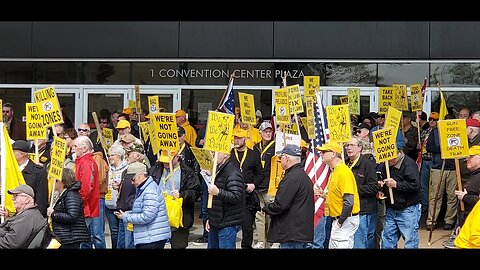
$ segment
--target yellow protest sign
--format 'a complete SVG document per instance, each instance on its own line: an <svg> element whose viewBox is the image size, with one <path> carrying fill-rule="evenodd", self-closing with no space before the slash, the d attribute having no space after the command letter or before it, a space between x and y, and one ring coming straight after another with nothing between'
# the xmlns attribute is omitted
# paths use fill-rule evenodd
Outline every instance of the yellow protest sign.
<svg viewBox="0 0 480 270"><path fill-rule="evenodd" d="M419 84L413 84L415 85L410 85L411 101L411 110L414 111L422 111L423 109L423 105L422 94L421 85Z"/></svg>
<svg viewBox="0 0 480 270"><path fill-rule="evenodd" d="M348 99L349 109L349 113L353 115L360 115L360 89L358 88L348 88Z"/></svg>
<svg viewBox="0 0 480 270"><path fill-rule="evenodd" d="M39 104L41 115L41 121L44 127L47 127L63 123L63 117L60 108L58 99L53 86L49 87L35 91L34 94L35 103Z"/></svg>
<svg viewBox="0 0 480 270"><path fill-rule="evenodd" d="M157 96L148 96L149 112L150 113L158 113L159 111L160 105L159 101L159 97Z"/></svg>
<svg viewBox="0 0 480 270"><path fill-rule="evenodd" d="M178 139L177 127L175 113L156 113L151 116L153 120L154 132L152 137L156 137L158 142L159 147L160 149L176 151L180 150Z"/></svg>
<svg viewBox="0 0 480 270"><path fill-rule="evenodd" d="M283 88L279 89L275 89L275 106L276 120L278 124L290 124L290 114L288 98L288 93L287 89Z"/></svg>
<svg viewBox="0 0 480 270"><path fill-rule="evenodd" d="M280 182L283 178L284 172L284 170L281 165L280 157L276 155L272 157L271 162L271 170L269 186L268 190L268 194L272 196L275 196Z"/></svg>
<svg viewBox="0 0 480 270"><path fill-rule="evenodd" d="M469 156L468 138L466 132L466 119L455 119L453 120L444 120L438 121L439 136L440 140L441 147L440 147L442 159L456 158L460 158Z"/></svg>
<svg viewBox="0 0 480 270"><path fill-rule="evenodd" d="M348 110L348 105L336 105L334 106L327 106L326 111L329 127L330 136L330 140L336 142L349 142L351 139L351 135L350 118Z"/></svg>
<svg viewBox="0 0 480 270"><path fill-rule="evenodd" d="M129 105L127 106L131 109L133 110L131 111L136 111L136 100L128 100Z"/></svg>
<svg viewBox="0 0 480 270"><path fill-rule="evenodd" d="M109 151L107 150L112 146L115 141L113 137L113 129L107 128L103 128L101 131L104 142L107 149L105 150Z"/></svg>
<svg viewBox="0 0 480 270"><path fill-rule="evenodd" d="M391 84L394 89L394 100L395 100L394 104L395 108L400 109L398 110L408 111L407 89L405 84Z"/></svg>
<svg viewBox="0 0 480 270"><path fill-rule="evenodd" d="M298 84L290 86L286 87L286 88L288 92L289 108L290 114L299 113L305 112L304 111L299 86Z"/></svg>
<svg viewBox="0 0 480 270"><path fill-rule="evenodd" d="M62 180L63 165L65 158L67 145L66 141L62 139L57 136L54 137L53 147L51 153L51 160L50 167L48 172L49 176L54 178L58 180Z"/></svg>
<svg viewBox="0 0 480 270"><path fill-rule="evenodd" d="M46 128L47 127L43 126L40 109L37 103L26 103L26 140L43 139L47 138Z"/></svg>
<svg viewBox="0 0 480 270"><path fill-rule="evenodd" d="M147 122L139 122L138 124L141 129L144 141L147 141L149 138L149 131L148 127L149 123Z"/></svg>
<svg viewBox="0 0 480 270"><path fill-rule="evenodd" d="M307 122L307 117L300 117L301 122L304 127L307 128L308 123Z"/></svg>
<svg viewBox="0 0 480 270"><path fill-rule="evenodd" d="M395 128L395 132L398 130L402 116L402 112L392 107L389 107L386 116L386 120L384 126L385 127L391 127Z"/></svg>
<svg viewBox="0 0 480 270"><path fill-rule="evenodd" d="M394 88L392 87L380 87L379 90L379 101L378 106L379 110L378 114L386 114L388 109L388 107L390 107L394 105Z"/></svg>
<svg viewBox="0 0 480 270"><path fill-rule="evenodd" d="M397 157L396 134L395 128L391 127L390 128L386 128L375 131L372 133L374 148L375 148L376 162L380 163Z"/></svg>
<svg viewBox="0 0 480 270"><path fill-rule="evenodd" d="M151 143L153 153L155 154L159 153L160 149L159 140L157 136L154 136L155 132L154 126L155 125L151 124L149 125L148 126L148 130L149 134L152 134L152 136L150 136L150 145Z"/></svg>
<svg viewBox="0 0 480 270"><path fill-rule="evenodd" d="M205 140L204 149L212 151L226 153L230 153L234 121L234 115L219 112L209 111Z"/></svg>
<svg viewBox="0 0 480 270"><path fill-rule="evenodd" d="M3 101L4 100L0 99L0 108L4 109L3 108Z"/></svg>
<svg viewBox="0 0 480 270"><path fill-rule="evenodd" d="M254 95L245 93L238 92L239 98L242 122L254 125L256 124L256 119L254 99Z"/></svg>
<svg viewBox="0 0 480 270"><path fill-rule="evenodd" d="M289 134L298 135L299 133L299 129L297 124L295 123L291 123L293 124L287 125L285 127L285 133Z"/></svg>
<svg viewBox="0 0 480 270"><path fill-rule="evenodd" d="M307 98L306 101L306 112L307 116L306 119L306 123L303 123L303 124L307 131L308 138L310 139L314 139L315 138L315 134L314 115L314 100L310 98ZM302 123L303 121L303 116L302 118Z"/></svg>
<svg viewBox="0 0 480 270"><path fill-rule="evenodd" d="M304 98L306 102L307 98L308 97L312 97L315 103L316 101L316 94L319 90L320 82L320 76L304 76Z"/></svg>
<svg viewBox="0 0 480 270"><path fill-rule="evenodd" d="M141 112L141 102L140 89L138 85L135 85L135 102L136 100L135 105L136 105L135 108L137 108L136 112L140 114Z"/></svg>
<svg viewBox="0 0 480 270"><path fill-rule="evenodd" d="M211 152L205 149L201 148L191 147L191 149L195 157L199 164L201 169L205 170L209 170L211 173L213 170L213 160Z"/></svg>
<svg viewBox="0 0 480 270"><path fill-rule="evenodd" d="M348 104L348 96L342 96L341 95L340 100L341 105L345 105Z"/></svg>

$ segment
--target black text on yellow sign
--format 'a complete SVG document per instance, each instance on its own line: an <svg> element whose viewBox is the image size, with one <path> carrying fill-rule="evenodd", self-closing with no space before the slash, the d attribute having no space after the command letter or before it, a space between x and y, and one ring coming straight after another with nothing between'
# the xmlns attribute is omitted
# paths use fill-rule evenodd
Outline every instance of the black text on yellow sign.
<svg viewBox="0 0 480 270"><path fill-rule="evenodd" d="M392 159L397 157L396 135L395 128L386 128L373 132L373 139L376 156L376 162L378 163Z"/></svg>
<svg viewBox="0 0 480 270"><path fill-rule="evenodd" d="M456 119L454 120L443 120L438 122L439 135L440 139L441 149L441 155L442 159L453 158L459 158L468 156L468 139L466 133L466 123L465 119Z"/></svg>
<svg viewBox="0 0 480 270"><path fill-rule="evenodd" d="M48 126L52 126L56 124L60 124L63 123L63 118L60 111L60 108L55 91L54 87L48 87L34 92L35 101L40 107L41 119L42 124L47 127Z"/></svg>
<svg viewBox="0 0 480 270"><path fill-rule="evenodd" d="M220 152L225 153L230 153L231 146L230 148L233 130L234 116L232 115L219 112L209 111L206 133L205 138L205 142L204 149L212 151Z"/></svg>
<svg viewBox="0 0 480 270"><path fill-rule="evenodd" d="M154 121L155 133L157 137L159 146L162 149L171 150L175 151L179 149L177 129L175 114L171 113L159 113L154 115Z"/></svg>
<svg viewBox="0 0 480 270"><path fill-rule="evenodd" d="M379 97L380 95L379 102L379 112L380 114L384 114L387 112L388 108L389 107L394 105L394 88L392 87L380 87L379 90Z"/></svg>
<svg viewBox="0 0 480 270"><path fill-rule="evenodd" d="M63 165L65 159L66 145L66 141L55 136L54 141L53 148L51 154L51 160L49 172L49 175L55 178L56 179L62 179Z"/></svg>
<svg viewBox="0 0 480 270"><path fill-rule="evenodd" d="M39 111L38 104L36 103L26 103L26 128L27 126L26 132L27 138L28 140L41 139L45 139L47 138L46 129L42 123L40 109Z"/></svg>

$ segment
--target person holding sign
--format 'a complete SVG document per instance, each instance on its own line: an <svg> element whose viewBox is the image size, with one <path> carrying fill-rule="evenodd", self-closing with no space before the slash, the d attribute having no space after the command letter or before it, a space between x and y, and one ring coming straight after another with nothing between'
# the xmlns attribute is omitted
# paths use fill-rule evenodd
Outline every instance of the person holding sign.
<svg viewBox="0 0 480 270"><path fill-rule="evenodd" d="M386 116L385 114L378 114L377 123L378 125L373 127L370 131L370 141L374 142L373 141L373 132L379 130L379 129L383 129L385 124ZM403 149L405 146L405 142L402 134L399 129L397 132L396 140L396 144L398 149Z"/></svg>
<svg viewBox="0 0 480 270"><path fill-rule="evenodd" d="M194 216L194 204L200 195L201 189L200 183L197 174L191 168L187 166L185 162L179 153L171 152L173 170L169 170L169 158L167 153L164 149L156 165L149 170L149 175L153 176L155 181L162 187L162 191L175 198L183 198L182 209L182 219L183 227L175 228L171 227L172 234L170 242L172 249L185 249L188 245L189 229L193 226ZM173 184L174 189L171 188Z"/></svg>
<svg viewBox="0 0 480 270"><path fill-rule="evenodd" d="M32 187L35 193L35 202L37 205L37 207L44 217L48 216L47 215L48 199L49 195L48 190L48 186L47 173L44 167L36 164L31 160L29 158L29 145L26 141L20 140L16 140L12 145L13 152L26 183L28 185Z"/></svg>
<svg viewBox="0 0 480 270"><path fill-rule="evenodd" d="M326 199L325 207L328 208L328 212L333 220L329 246L330 249L343 248L353 249L354 245L354 235L359 225L359 218L358 214L360 210L360 201L355 178L350 168L343 162L341 157L342 153L342 147L337 143L331 141L317 148L324 162L331 168L332 172L329 179L327 187L328 193L318 186L314 185L314 194Z"/></svg>
<svg viewBox="0 0 480 270"><path fill-rule="evenodd" d="M206 223L206 228L209 232L208 241L208 249L236 249L236 236L239 229L243 222L245 203L245 185L239 167L232 162L229 154L218 152L217 164L217 170L215 180L215 184L209 184L208 189L209 194L213 195L212 208L208 208L208 219Z"/></svg>
<svg viewBox="0 0 480 270"><path fill-rule="evenodd" d="M197 139L197 134L195 130L189 122L187 118L186 117L186 112L183 110L177 110L175 113L176 120L177 126L181 126L185 129L185 133L186 139L185 137L186 142L190 145L195 145L196 137Z"/></svg>
<svg viewBox="0 0 480 270"><path fill-rule="evenodd" d="M242 226L242 249L251 249L253 241L253 225L256 213L260 208L260 202L258 196L254 191L258 186L260 186L264 179L264 171L261 164L260 153L257 151L252 150L246 146L247 132L246 130L240 128L233 131L234 143L234 147L231 151L232 163L238 167L242 173L243 179L245 183L245 192L246 190L245 199L246 205L244 217L244 222Z"/></svg>
<svg viewBox="0 0 480 270"><path fill-rule="evenodd" d="M313 230L314 202L312 182L304 170L301 161L302 152L299 146L288 144L276 154L281 156L281 165L285 172L284 176L280 183L273 203L266 204L262 209L263 211L271 216L271 220L270 227L268 231L268 238L269 242L280 243L280 248L285 249L304 249L308 243L313 242Z"/></svg>
<svg viewBox="0 0 480 270"><path fill-rule="evenodd" d="M421 214L419 179L419 173L415 161L406 155L402 151L398 150L397 157L388 161L390 173L391 177L377 182L383 189L384 194L389 198L385 200L387 208L382 237L382 249L389 249L397 248L397 244L400 234L403 238L405 243L405 248L418 248L419 241L418 234L418 224ZM380 165L380 170L383 177L387 176L385 162ZM391 204L388 188L392 188L394 200L394 204Z"/></svg>
<svg viewBox="0 0 480 270"><path fill-rule="evenodd" d="M25 140L26 138L26 123L17 118L14 118L14 113L13 106L12 104L7 102L3 104L3 109L2 113L3 117L3 121L5 125L7 128L9 135L12 140Z"/></svg>

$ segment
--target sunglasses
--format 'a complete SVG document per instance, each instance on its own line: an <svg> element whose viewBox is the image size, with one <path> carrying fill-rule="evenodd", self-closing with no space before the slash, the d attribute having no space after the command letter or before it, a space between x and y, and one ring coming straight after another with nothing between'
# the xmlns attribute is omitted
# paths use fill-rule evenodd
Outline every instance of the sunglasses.
<svg viewBox="0 0 480 270"><path fill-rule="evenodd" d="M3 110L3 113L9 113L11 112L7 110Z"/></svg>
<svg viewBox="0 0 480 270"><path fill-rule="evenodd" d="M361 130L356 130L355 133L359 134L360 132L361 134Z"/></svg>
<svg viewBox="0 0 480 270"><path fill-rule="evenodd" d="M108 122L104 121L100 121L100 124L108 124Z"/></svg>
<svg viewBox="0 0 480 270"><path fill-rule="evenodd" d="M77 130L80 132L86 132L91 130L87 129L78 128Z"/></svg>
<svg viewBox="0 0 480 270"><path fill-rule="evenodd" d="M429 118L429 122L430 121L434 120L432 121L438 121L438 120L433 118Z"/></svg>

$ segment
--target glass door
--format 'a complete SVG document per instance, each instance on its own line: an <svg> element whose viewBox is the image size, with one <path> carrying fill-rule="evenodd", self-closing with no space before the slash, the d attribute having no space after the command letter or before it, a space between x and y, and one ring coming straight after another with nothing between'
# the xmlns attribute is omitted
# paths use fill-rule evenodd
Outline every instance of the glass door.
<svg viewBox="0 0 480 270"><path fill-rule="evenodd" d="M176 110L180 109L179 102L179 89L175 88L165 89L154 88L146 86L140 86L140 90L141 104L142 110L144 109L148 111L148 96L158 96L159 98L160 108L164 108L166 111L171 113L176 111ZM133 94L132 98L135 95Z"/></svg>
<svg viewBox="0 0 480 270"><path fill-rule="evenodd" d="M378 112L378 87L369 87L365 88L359 87L360 89L360 112L361 116L366 116L370 112ZM326 103L324 99L325 106L334 105L341 105L340 98L348 95L348 90L344 87L338 87L332 88L322 87L321 91L327 92L327 98Z"/></svg>
<svg viewBox="0 0 480 270"><path fill-rule="evenodd" d="M92 115L92 112L96 111L98 118L102 115L109 114L109 115L116 111L121 111L128 106L128 100L129 96L130 88L119 88L108 87L104 88L85 88L84 93L85 99L83 103L82 123L88 123L91 129L95 129L95 126Z"/></svg>

